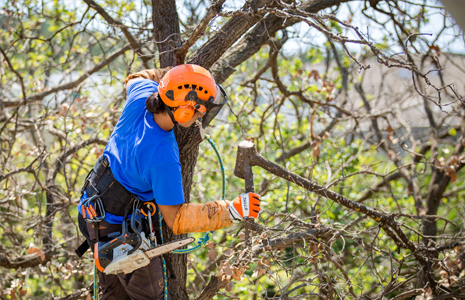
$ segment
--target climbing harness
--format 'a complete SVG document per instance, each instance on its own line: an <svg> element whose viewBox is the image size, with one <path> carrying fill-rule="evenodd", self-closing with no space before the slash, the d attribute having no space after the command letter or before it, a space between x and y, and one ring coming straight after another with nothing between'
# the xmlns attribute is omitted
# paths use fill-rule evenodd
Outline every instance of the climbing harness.
<svg viewBox="0 0 465 300"><path fill-rule="evenodd" d="M99 236L99 225L101 221L118 216L122 216L117 218L125 219L123 215L129 218L134 214L134 209L135 205L131 205L136 197L129 192L114 178L109 165L109 162L106 157L100 156L96 163L87 176L83 187L81 190L82 197L78 207L81 213L78 219L80 229L86 239L76 250L76 254L81 258L91 245L97 253L94 262L94 276L93 299L98 300L99 285L98 274L99 266L103 271L101 263L109 265L115 257L116 252L110 247L103 248L104 251L98 256L99 252L95 245L100 243L100 248L114 239L115 235L110 233L108 236ZM135 250L142 239L139 232L141 228L140 221L144 213L144 209L135 212L137 218L132 220L136 228L131 231L125 239L129 239L127 245L132 245ZM152 236L149 236L150 241L146 251L156 246L156 240L154 232L158 232L158 228L154 231L153 225L151 227ZM165 247L165 249L159 249L146 254L147 257L157 256L159 250L166 251L166 252L176 248L174 243ZM93 224L94 232L94 236L92 239L87 228L87 223ZM151 221L151 216L155 215L155 203L148 202L152 211L149 215ZM114 242L111 246L115 246L118 243ZM159 222L154 219L156 225Z"/></svg>
<svg viewBox="0 0 465 300"><path fill-rule="evenodd" d="M131 245L132 248L127 251L128 255L135 253L141 244L145 244L145 253L150 257L160 256L163 269L164 285L164 298L168 300L167 277L167 266L173 274L170 264L163 255L159 255L156 249L166 248L161 253L188 254L205 245L210 241L212 232L208 232L197 241L197 245L188 249L175 249L194 241L194 238L188 238L170 243L164 244L162 230L162 219L160 211L153 202L145 202L141 204L138 199L128 192L113 176L107 159L101 156L87 177L82 192L81 202L79 206L82 213L82 220L94 224L96 241L90 241L96 245L94 252L98 254L94 264L94 300L98 300L98 280L97 271L100 266L99 247L107 244L114 243L114 245L103 247L107 255L111 249L112 252L115 244ZM122 242L121 241L128 238L123 234L111 240L108 236L102 237L103 242L98 235L99 222L106 218L105 212L116 215L124 215L123 232L133 238ZM213 148L217 156L222 175L221 188L221 199L225 199L225 172L223 162L215 143L206 135L206 139ZM81 257L89 247L86 240L75 252ZM148 238L142 231L142 218L147 219L148 227ZM159 230L153 229L152 217L158 218ZM134 233L127 232L129 212L131 212L131 228ZM86 239L90 239L87 231ZM155 236L156 231L159 231L159 235ZM157 248L157 241L161 246ZM112 254L106 257L113 258Z"/></svg>

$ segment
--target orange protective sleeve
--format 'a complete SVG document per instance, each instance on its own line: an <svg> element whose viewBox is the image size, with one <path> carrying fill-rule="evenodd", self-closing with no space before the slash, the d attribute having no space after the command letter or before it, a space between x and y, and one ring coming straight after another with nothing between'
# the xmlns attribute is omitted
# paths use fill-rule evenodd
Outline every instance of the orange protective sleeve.
<svg viewBox="0 0 465 300"><path fill-rule="evenodd" d="M161 78L173 67L166 67L168 68L156 69L149 69L145 70L132 74L129 75L125 80L125 84L130 80L134 78L140 78L149 79L158 82L160 82Z"/></svg>
<svg viewBox="0 0 465 300"><path fill-rule="evenodd" d="M230 220L228 207L229 205L229 201L221 200L223 201L212 201L204 204L196 203L183 204L178 211L177 215L176 215L173 227L173 234L179 234L212 231L228 226L232 225L233 222Z"/></svg>

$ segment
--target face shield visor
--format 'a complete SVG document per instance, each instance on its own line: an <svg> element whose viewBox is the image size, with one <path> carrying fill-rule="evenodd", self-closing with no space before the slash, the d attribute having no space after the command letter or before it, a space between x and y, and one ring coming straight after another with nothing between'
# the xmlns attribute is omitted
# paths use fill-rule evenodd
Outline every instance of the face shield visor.
<svg viewBox="0 0 465 300"><path fill-rule="evenodd" d="M202 127L205 129L218 114L224 105L228 100L226 93L222 87L216 84L216 96L214 100L212 95L208 101L200 99L198 96L198 90L192 90L188 92L184 99L174 99L172 91L168 91L167 94L168 98L173 101L182 103L186 105L177 106L176 110L183 110L194 109L193 113L199 112L202 117Z"/></svg>
<svg viewBox="0 0 465 300"><path fill-rule="evenodd" d="M210 124L213 119L217 116L220 111L227 102L228 98L225 91L224 90L220 85L216 85L217 89L217 93L216 97L213 102L209 101L205 104L206 109L206 113L205 114L202 118L202 127L205 128Z"/></svg>

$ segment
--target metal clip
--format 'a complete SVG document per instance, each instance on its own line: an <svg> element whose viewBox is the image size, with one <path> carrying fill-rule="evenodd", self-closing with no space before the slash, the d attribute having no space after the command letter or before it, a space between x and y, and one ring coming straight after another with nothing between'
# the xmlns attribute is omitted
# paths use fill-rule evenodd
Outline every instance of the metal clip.
<svg viewBox="0 0 465 300"><path fill-rule="evenodd" d="M150 229L149 238L151 243L151 247L156 247L157 245L156 238L153 229L152 217L155 213L156 211L156 207L154 203L152 202L146 202L144 203L146 207L147 213L144 210L142 206L141 209L141 213L147 218L149 225L149 231Z"/></svg>
<svg viewBox="0 0 465 300"><path fill-rule="evenodd" d="M82 207L83 215L85 221L94 223L95 222L99 222L105 219L106 214L105 213L104 207L99 195L93 195L93 196L84 200L81 207Z"/></svg>

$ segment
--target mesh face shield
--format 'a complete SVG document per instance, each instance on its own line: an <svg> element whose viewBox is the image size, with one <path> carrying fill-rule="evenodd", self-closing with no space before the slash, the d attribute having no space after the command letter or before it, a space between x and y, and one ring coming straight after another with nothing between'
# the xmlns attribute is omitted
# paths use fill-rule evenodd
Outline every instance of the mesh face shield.
<svg viewBox="0 0 465 300"><path fill-rule="evenodd" d="M202 103L206 106L207 111L203 117L202 118L202 127L205 128L210 124L212 120L216 117L222 108L227 102L228 98L225 91L224 90L220 85L216 85L217 89L217 93L216 97L213 102L208 101L206 104Z"/></svg>

